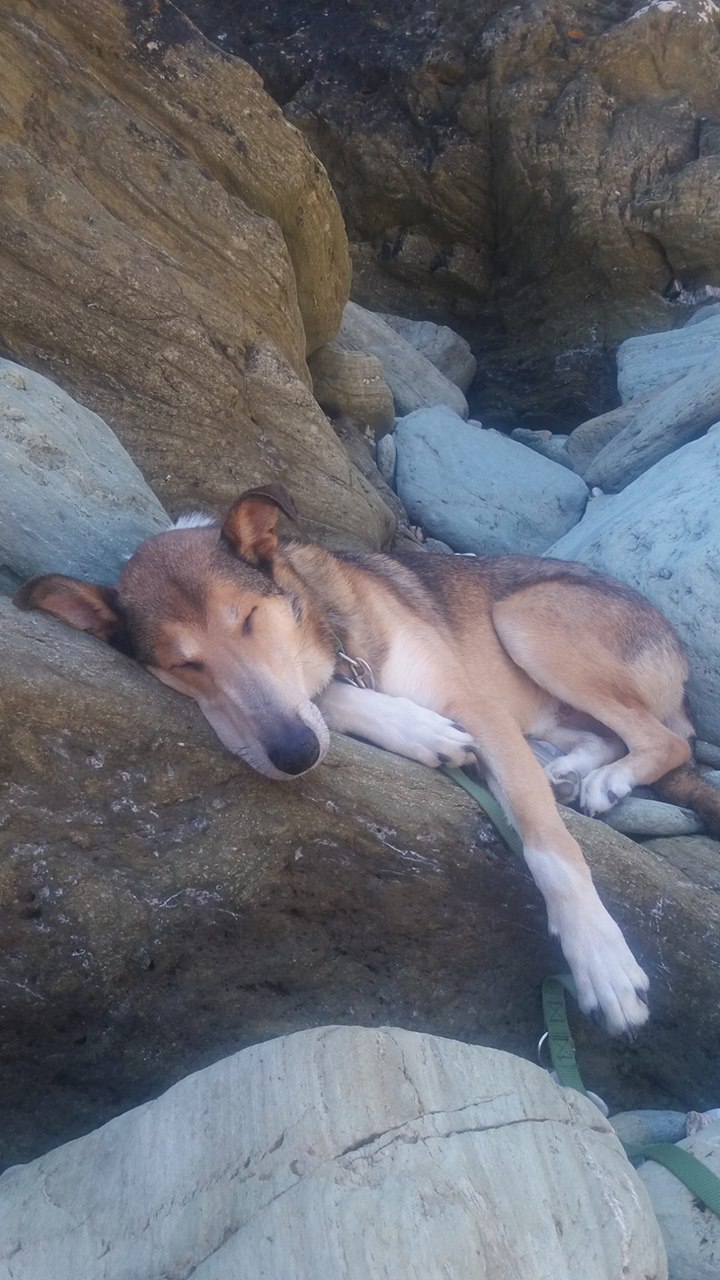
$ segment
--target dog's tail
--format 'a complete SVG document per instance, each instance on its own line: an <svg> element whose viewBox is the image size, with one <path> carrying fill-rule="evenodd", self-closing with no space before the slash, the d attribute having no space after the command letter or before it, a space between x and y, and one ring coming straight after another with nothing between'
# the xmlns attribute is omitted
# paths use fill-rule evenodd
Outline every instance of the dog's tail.
<svg viewBox="0 0 720 1280"><path fill-rule="evenodd" d="M671 771L652 785L654 789L662 799L689 807L696 812L704 824L709 834L720 835L720 789L705 781L691 765L683 765Z"/></svg>

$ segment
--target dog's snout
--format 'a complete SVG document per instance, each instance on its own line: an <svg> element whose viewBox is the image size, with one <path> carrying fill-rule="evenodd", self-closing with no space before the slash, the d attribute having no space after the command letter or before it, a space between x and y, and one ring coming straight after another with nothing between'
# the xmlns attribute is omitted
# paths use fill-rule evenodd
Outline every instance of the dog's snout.
<svg viewBox="0 0 720 1280"><path fill-rule="evenodd" d="M289 725L285 725L279 739L273 746L266 748L269 760L277 770L288 775L298 775L310 769L317 761L320 755L320 743L314 731L302 722Z"/></svg>

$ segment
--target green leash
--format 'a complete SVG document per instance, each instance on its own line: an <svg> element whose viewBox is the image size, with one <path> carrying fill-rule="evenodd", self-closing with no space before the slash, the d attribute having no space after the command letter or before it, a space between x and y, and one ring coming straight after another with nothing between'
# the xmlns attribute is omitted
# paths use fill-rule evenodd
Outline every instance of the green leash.
<svg viewBox="0 0 720 1280"><path fill-rule="evenodd" d="M542 1003L549 1055L561 1086L570 1087L587 1096L587 1092L578 1069L574 1045L567 1017L566 992L576 997L574 982L569 975L561 974L546 978L542 985ZM669 1143L643 1145L622 1143L628 1157L632 1161L650 1159L668 1169L700 1201L720 1218L720 1178L688 1151ZM471 779L460 769L444 766L442 772L468 793L484 811L503 839L515 853L522 854L522 843L518 834L509 822L502 808L489 790Z"/></svg>

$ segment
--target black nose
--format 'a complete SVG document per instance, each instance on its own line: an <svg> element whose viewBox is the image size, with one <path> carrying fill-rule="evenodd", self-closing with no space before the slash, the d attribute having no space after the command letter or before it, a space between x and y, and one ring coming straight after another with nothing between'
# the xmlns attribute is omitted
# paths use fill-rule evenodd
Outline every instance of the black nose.
<svg viewBox="0 0 720 1280"><path fill-rule="evenodd" d="M315 733L307 726L300 721L285 727L278 742L267 750L268 758L277 770L289 775L298 775L310 769L318 760L320 753L320 743Z"/></svg>

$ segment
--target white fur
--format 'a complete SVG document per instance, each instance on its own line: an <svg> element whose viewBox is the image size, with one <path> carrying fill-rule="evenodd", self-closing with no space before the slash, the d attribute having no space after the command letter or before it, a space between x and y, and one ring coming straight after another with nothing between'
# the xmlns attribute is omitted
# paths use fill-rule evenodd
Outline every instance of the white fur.
<svg viewBox="0 0 720 1280"><path fill-rule="evenodd" d="M641 996L648 988L648 980L629 949L620 929L603 906L589 876L583 876L560 856L547 851L525 848L525 860L546 901L550 933L558 937L576 985L580 1007L587 1014L599 1008L611 1033L631 1032L643 1025L648 1017L648 1008Z"/></svg>
<svg viewBox="0 0 720 1280"><path fill-rule="evenodd" d="M320 709L332 731L353 734L368 740L383 748L431 767L447 763L459 768L474 759L470 751L473 738L446 718L403 697L396 697L333 680L319 701Z"/></svg>
<svg viewBox="0 0 720 1280"><path fill-rule="evenodd" d="M210 526L217 524L216 519L212 516L205 513L197 512L190 512L182 515L177 518L174 523L174 528L178 530Z"/></svg>

